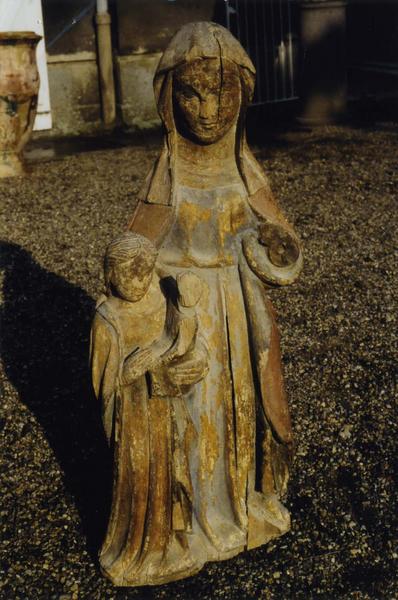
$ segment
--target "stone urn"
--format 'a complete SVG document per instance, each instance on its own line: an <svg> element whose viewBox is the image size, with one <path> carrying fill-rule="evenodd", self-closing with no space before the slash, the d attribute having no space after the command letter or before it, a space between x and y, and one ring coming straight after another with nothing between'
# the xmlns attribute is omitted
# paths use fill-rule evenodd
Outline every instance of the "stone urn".
<svg viewBox="0 0 398 600"><path fill-rule="evenodd" d="M42 37L33 32L0 32L0 177L8 177L24 174L22 151L30 137L36 113L37 101L39 86L39 75L36 60L36 47Z"/></svg>

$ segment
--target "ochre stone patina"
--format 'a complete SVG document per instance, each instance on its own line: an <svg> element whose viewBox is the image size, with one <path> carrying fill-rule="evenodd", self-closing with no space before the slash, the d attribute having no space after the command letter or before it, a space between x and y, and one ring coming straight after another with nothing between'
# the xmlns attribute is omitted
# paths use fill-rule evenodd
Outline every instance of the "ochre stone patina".
<svg viewBox="0 0 398 600"><path fill-rule="evenodd" d="M0 32L0 178L21 175L25 173L22 154L24 147L30 138L36 114L37 100L39 89L39 75L36 60L36 47L41 37L33 32Z"/></svg>
<svg viewBox="0 0 398 600"><path fill-rule="evenodd" d="M293 283L303 266L299 240L274 201L267 179L245 142L244 117L254 89L255 70L245 51L227 30L213 23L195 23L184 26L173 38L160 61L154 81L156 99L165 130L164 148L144 184L129 229L109 246L105 260L107 294L100 299L92 331L92 369L95 392L102 402L105 431L114 453L114 483L112 508L106 537L100 555L101 569L118 587L163 583L192 575L208 561L226 559L287 532L290 526L290 515L281 502L287 485L292 446L292 431L282 378L279 338L273 309L266 295L266 288Z"/></svg>

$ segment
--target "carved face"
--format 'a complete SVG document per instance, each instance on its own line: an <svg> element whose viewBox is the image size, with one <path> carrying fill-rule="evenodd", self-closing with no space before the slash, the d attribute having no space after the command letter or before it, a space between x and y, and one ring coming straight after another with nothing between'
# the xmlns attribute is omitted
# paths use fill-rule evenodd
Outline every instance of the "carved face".
<svg viewBox="0 0 398 600"><path fill-rule="evenodd" d="M239 112L241 102L239 73L236 65L229 60L209 59L198 59L177 69L174 76L173 91L173 101L176 125L181 133L202 144L211 144L221 139L232 126Z"/></svg>
<svg viewBox="0 0 398 600"><path fill-rule="evenodd" d="M113 287L118 295L125 300L132 302L136 302L142 298L148 290L152 280L153 274L153 260L147 259L140 257L140 261L132 260L117 264L112 268L111 281Z"/></svg>

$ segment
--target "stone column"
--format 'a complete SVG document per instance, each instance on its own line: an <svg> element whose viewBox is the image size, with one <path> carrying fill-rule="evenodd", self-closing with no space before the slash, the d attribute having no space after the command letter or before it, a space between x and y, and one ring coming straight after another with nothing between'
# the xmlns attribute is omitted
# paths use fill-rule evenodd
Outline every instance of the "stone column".
<svg viewBox="0 0 398 600"><path fill-rule="evenodd" d="M313 125L335 122L343 118L346 110L347 95L346 72L346 53L345 49L346 33L346 0L300 0L301 50L301 63L299 83L299 93L301 101L301 107L299 121L304 124Z"/></svg>

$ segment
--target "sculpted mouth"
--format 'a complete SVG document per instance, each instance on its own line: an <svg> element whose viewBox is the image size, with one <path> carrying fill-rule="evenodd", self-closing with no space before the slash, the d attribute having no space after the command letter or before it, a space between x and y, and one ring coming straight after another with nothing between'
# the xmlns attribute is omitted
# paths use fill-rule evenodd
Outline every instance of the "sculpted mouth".
<svg viewBox="0 0 398 600"><path fill-rule="evenodd" d="M200 123L200 127L203 129L208 130L214 129L214 127L216 127L218 123L217 121L213 122L205 123Z"/></svg>

